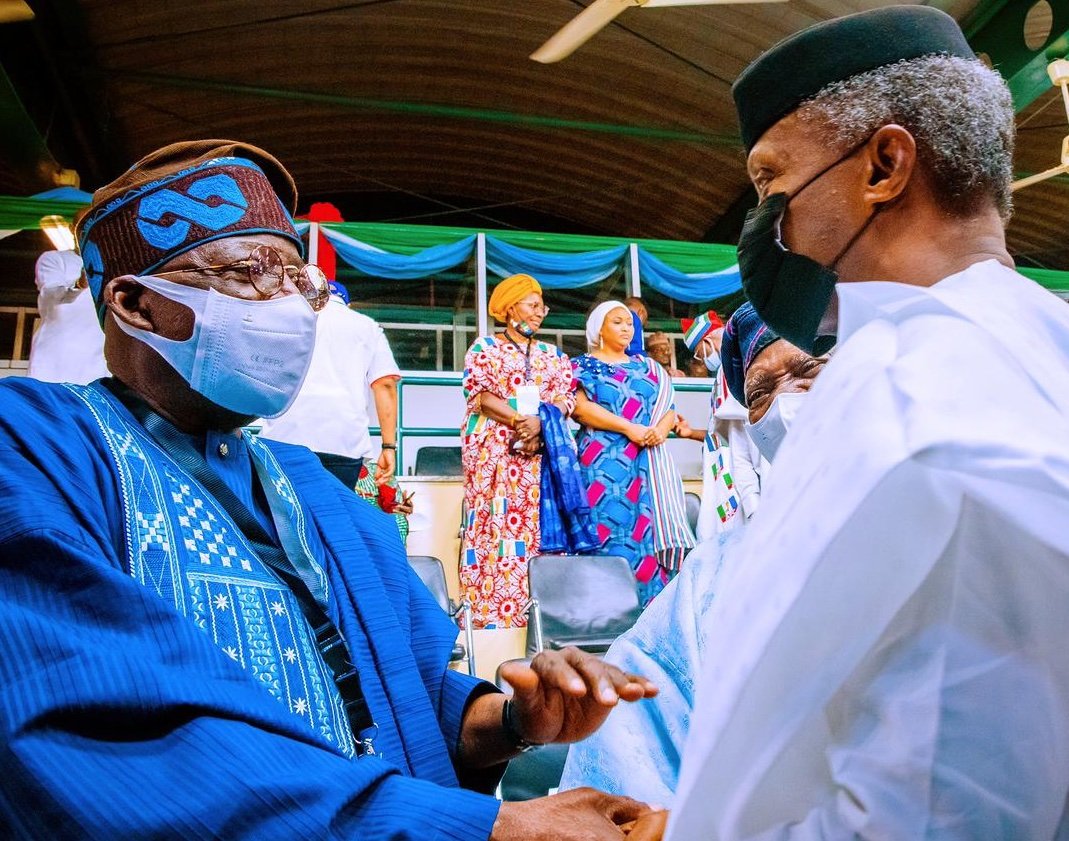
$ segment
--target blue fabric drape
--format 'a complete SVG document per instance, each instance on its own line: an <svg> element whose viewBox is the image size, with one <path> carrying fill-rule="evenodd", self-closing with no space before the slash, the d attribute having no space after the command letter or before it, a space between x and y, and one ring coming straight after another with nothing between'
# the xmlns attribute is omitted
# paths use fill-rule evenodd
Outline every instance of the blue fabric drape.
<svg viewBox="0 0 1069 841"><path fill-rule="evenodd" d="M575 253L543 252L514 245L487 234L486 239L487 270L500 277L521 273L532 274L546 289L567 289L580 288L597 283L623 268L628 249L627 244L597 251ZM385 251L323 225L322 230L344 263L366 275L399 280L414 280L438 274L462 264L474 255L475 235L450 243L435 245L414 254L402 254ZM639 246L638 257L641 283L675 300L690 303L708 302L737 292L741 289L741 279L737 265L717 272L687 273L674 268ZM308 230L308 222L297 222L297 230L303 234Z"/></svg>
<svg viewBox="0 0 1069 841"><path fill-rule="evenodd" d="M662 294L679 301L690 303L700 303L720 298L739 291L741 287L741 276L737 265L717 272L688 274L675 269L639 247L638 258L641 283L649 286Z"/></svg>
<svg viewBox="0 0 1069 841"><path fill-rule="evenodd" d="M361 272L370 276L401 280L417 279L438 274L467 261L474 253L475 235L469 236L456 242L433 246L411 255L396 254L371 247L339 232L323 227L323 231L341 259L347 264Z"/></svg>
<svg viewBox="0 0 1069 841"><path fill-rule="evenodd" d="M534 251L506 243L491 236L486 236L487 269L503 278L518 273L525 273L534 276L544 288L552 289L584 287L599 282L620 269L627 247L623 245L606 250L566 254Z"/></svg>
<svg viewBox="0 0 1069 841"><path fill-rule="evenodd" d="M540 483L540 544L542 553L559 553L574 554L592 551L600 545L587 497L586 486L582 479L574 442L561 412L555 405L542 403L539 410L544 445Z"/></svg>

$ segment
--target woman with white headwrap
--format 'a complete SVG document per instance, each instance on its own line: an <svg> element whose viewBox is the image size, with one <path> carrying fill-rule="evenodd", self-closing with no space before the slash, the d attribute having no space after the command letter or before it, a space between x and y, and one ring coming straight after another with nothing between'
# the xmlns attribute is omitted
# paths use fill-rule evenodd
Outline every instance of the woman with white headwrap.
<svg viewBox="0 0 1069 841"><path fill-rule="evenodd" d="M625 556L635 573L643 605L647 604L674 575L695 539L686 519L682 483L664 442L675 423L674 394L669 374L649 357L629 356L625 353L635 331L630 313L623 303L609 300L595 307L587 321L586 336L590 351L572 361L576 404L572 417L582 425L578 440L579 456L599 536L604 542L600 553Z"/></svg>

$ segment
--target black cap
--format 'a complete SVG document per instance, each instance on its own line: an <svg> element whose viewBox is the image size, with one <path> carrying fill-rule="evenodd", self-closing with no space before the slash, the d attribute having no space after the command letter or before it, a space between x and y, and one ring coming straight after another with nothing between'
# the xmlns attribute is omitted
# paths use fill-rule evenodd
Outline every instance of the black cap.
<svg viewBox="0 0 1069 841"><path fill-rule="evenodd" d="M941 10L924 6L892 6L847 16L820 23L794 34L766 51L745 69L732 86L732 91L739 116L743 144L748 151L769 128L827 85L899 61L940 54L970 59L976 58L957 22Z"/></svg>

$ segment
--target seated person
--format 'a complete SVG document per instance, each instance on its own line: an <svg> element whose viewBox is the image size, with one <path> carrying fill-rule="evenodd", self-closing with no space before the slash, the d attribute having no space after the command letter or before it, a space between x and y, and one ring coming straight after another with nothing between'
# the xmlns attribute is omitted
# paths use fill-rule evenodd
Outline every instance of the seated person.
<svg viewBox="0 0 1069 841"><path fill-rule="evenodd" d="M673 377L685 377L685 373L672 365L671 352L671 341L668 335L660 330L649 334L645 341L647 355L660 364Z"/></svg>
<svg viewBox="0 0 1069 841"><path fill-rule="evenodd" d="M149 155L97 193L77 228L88 281L104 331L110 378L82 386L11 378L0 385L0 751L6 759L0 781L0 836L26 838L253 838L622 839L621 825L643 813L643 805L589 790L563 799L501 804L491 795L506 761L529 744L585 738L620 699L634 700L656 692L651 685L579 652L550 652L505 673L515 690L510 702L491 685L447 668L457 629L411 570L394 523L334 479L307 448L267 441L241 431L253 418L278 416L292 402L307 372L326 289L321 271L305 263L292 216L297 191L287 170L264 150L227 140L176 143Z"/></svg>
<svg viewBox="0 0 1069 841"><path fill-rule="evenodd" d="M634 627L614 642L605 658L609 663L650 676L661 690L657 699L616 709L598 732L570 749L560 788L591 786L669 807L678 778L682 748L688 732L695 687L706 642L702 634L702 618L715 599L721 571L730 561L730 548L743 532L724 533L700 544L688 556L679 575L644 612ZM732 393L748 408L750 426L759 429L770 456L774 454L794 415L780 407L806 393L824 364L768 331L747 302L729 319L721 351L725 376Z"/></svg>

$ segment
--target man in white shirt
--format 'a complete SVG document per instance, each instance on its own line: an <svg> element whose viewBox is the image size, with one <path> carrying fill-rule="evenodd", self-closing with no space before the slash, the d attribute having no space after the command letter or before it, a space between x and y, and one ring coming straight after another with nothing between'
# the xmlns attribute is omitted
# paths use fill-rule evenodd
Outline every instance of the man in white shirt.
<svg viewBox="0 0 1069 841"><path fill-rule="evenodd" d="M41 254L35 265L35 279L38 290L38 311L41 321L33 337L27 375L41 381L86 384L109 374L104 357L104 335L96 315L91 294L84 293L87 285L84 281L82 259L73 251L52 251Z"/></svg>
<svg viewBox="0 0 1069 841"><path fill-rule="evenodd" d="M1014 114L1006 84L974 57L955 21L931 7L889 7L819 24L774 47L746 69L733 86L751 175L761 202L744 227L738 252L745 291L764 321L790 342L818 355L837 337L838 346L780 449L756 522L746 530L701 630L708 641L668 834L669 839L1045 839L1069 837L1069 656L1069 530L1069 309L1013 270L1002 230L1009 213Z"/></svg>
<svg viewBox="0 0 1069 841"><path fill-rule="evenodd" d="M291 407L280 417L261 420L261 435L268 438L306 446L316 452L325 466L350 488L356 485L362 464L374 454L369 429L368 394L373 395L381 433L381 449L374 472L379 485L389 481L396 471L397 383L400 373L382 329L373 319L348 307L348 294L343 285L332 281L330 299L318 318L313 356L305 381Z"/></svg>
<svg viewBox="0 0 1069 841"><path fill-rule="evenodd" d="M565 790L585 785L668 807L672 803L680 769L680 757L694 711L694 692L706 649L718 647L718 640L704 637L704 618L718 596L742 530L714 534L689 553L680 573L644 612L633 628L615 640L604 659L625 670L642 674L659 686L658 696L640 703L615 709L599 732L570 748L560 787ZM811 357L772 333L757 317L749 303L744 303L732 316L723 332L722 366L717 375L728 383L733 401L739 406L748 426L758 428L770 462L792 423L796 411L787 407L803 399L827 360Z"/></svg>

